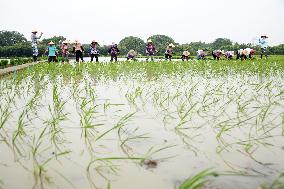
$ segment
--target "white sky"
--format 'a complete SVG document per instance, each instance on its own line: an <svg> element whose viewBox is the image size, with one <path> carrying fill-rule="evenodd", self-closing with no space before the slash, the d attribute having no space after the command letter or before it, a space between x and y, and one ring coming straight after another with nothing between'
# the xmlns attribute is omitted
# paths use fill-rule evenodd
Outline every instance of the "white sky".
<svg viewBox="0 0 284 189"><path fill-rule="evenodd" d="M44 32L43 38L47 38L56 35L62 35L71 40L77 39L84 43L88 43L95 39L101 44L108 44L112 42L118 42L123 38L127 36L136 36L145 40L150 36L156 34L162 34L170 36L178 43L188 43L194 41L199 41L210 42L219 37L229 38L235 42L253 43L259 35L266 34L269 36L269 41L270 45L276 45L284 42L284 0L174 0L76 0L1 0L0 23L0 30L16 30L25 35L30 41L30 32L34 28Z"/></svg>

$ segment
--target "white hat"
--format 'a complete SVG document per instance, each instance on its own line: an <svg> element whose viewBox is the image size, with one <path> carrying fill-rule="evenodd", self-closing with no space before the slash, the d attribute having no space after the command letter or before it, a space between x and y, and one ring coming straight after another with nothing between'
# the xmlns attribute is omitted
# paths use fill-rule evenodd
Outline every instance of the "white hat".
<svg viewBox="0 0 284 189"><path fill-rule="evenodd" d="M37 33L38 32L35 28L34 30L33 28L32 33Z"/></svg>
<svg viewBox="0 0 284 189"><path fill-rule="evenodd" d="M147 42L149 43L152 43L152 40L150 39L149 38Z"/></svg>
<svg viewBox="0 0 284 189"><path fill-rule="evenodd" d="M47 44L52 45L56 44L55 43L51 41Z"/></svg>
<svg viewBox="0 0 284 189"><path fill-rule="evenodd" d="M171 43L167 46L174 47L176 47Z"/></svg>

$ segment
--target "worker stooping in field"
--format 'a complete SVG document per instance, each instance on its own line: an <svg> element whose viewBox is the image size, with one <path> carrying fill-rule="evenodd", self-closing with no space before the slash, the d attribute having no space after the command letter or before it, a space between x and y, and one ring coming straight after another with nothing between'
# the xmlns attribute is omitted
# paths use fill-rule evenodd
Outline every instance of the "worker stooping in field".
<svg viewBox="0 0 284 189"><path fill-rule="evenodd" d="M90 50L91 62L92 62L95 56L96 62L98 62L98 57L99 53L98 48L98 43L94 40L93 40L90 45L90 49L89 52Z"/></svg>
<svg viewBox="0 0 284 189"><path fill-rule="evenodd" d="M67 63L69 63L69 58L68 58L70 53L69 52L69 46L68 41L64 40L62 43L61 48L60 46L62 58L62 62L63 64L66 60Z"/></svg>
<svg viewBox="0 0 284 189"><path fill-rule="evenodd" d="M186 50L184 51L183 51L181 59L183 60L181 61L186 61L184 60L188 61L189 59L190 52Z"/></svg>
<svg viewBox="0 0 284 189"><path fill-rule="evenodd" d="M226 51L224 54L225 58L231 60L232 59L234 55L234 51Z"/></svg>
<svg viewBox="0 0 284 189"><path fill-rule="evenodd" d="M132 60L136 61L136 56L137 54L135 50L131 49L128 53L127 56L127 60Z"/></svg>
<svg viewBox="0 0 284 189"><path fill-rule="evenodd" d="M166 47L165 56L165 60L167 60L171 61L173 53L173 49L175 46L171 43Z"/></svg>
<svg viewBox="0 0 284 189"><path fill-rule="evenodd" d="M146 60L147 62L150 56L152 62L153 60L154 62L154 58L153 58L155 53L157 52L155 46L150 38L147 42L146 47L146 53L147 57Z"/></svg>
<svg viewBox="0 0 284 189"><path fill-rule="evenodd" d="M38 61L37 60L38 52L37 42L38 44L38 39L40 39L41 38L43 33L41 32L39 36L37 36L38 31L36 30L32 30L31 39L32 50L32 54L34 62Z"/></svg>
<svg viewBox="0 0 284 189"><path fill-rule="evenodd" d="M111 56L111 61L110 59L111 63L113 60L117 61L117 57L120 51L119 50L117 44L113 43L111 43L113 44L109 47L108 52Z"/></svg>
<svg viewBox="0 0 284 189"><path fill-rule="evenodd" d="M84 62L83 57L83 55L84 49L81 43L77 40L76 39L73 47L73 53L75 53L76 61L76 62L80 62L79 61L80 58L82 62Z"/></svg>
<svg viewBox="0 0 284 189"><path fill-rule="evenodd" d="M263 55L264 53L267 60L268 56L268 48L267 50L268 46L267 38L268 38L266 35L262 35L260 39L259 38L259 43L261 47L261 49L260 56L262 60Z"/></svg>
<svg viewBox="0 0 284 189"><path fill-rule="evenodd" d="M57 50L55 45L54 42L53 43L52 41L48 43L48 47L47 47L46 51L48 54L48 60L49 64L51 62L57 62L56 56L57 54Z"/></svg>
<svg viewBox="0 0 284 189"><path fill-rule="evenodd" d="M202 50L198 50L197 53L197 58L198 60L203 59L205 59L205 57L207 54L205 50L206 49Z"/></svg>
<svg viewBox="0 0 284 189"><path fill-rule="evenodd" d="M218 50L214 50L213 52L212 50L212 55L215 61L216 59L219 60L220 58L224 53L224 51Z"/></svg>
<svg viewBox="0 0 284 189"><path fill-rule="evenodd" d="M245 60L249 58L250 59L254 58L252 57L255 53L255 50L250 48L245 48L247 49L241 49L237 51L237 56L236 60L237 59Z"/></svg>

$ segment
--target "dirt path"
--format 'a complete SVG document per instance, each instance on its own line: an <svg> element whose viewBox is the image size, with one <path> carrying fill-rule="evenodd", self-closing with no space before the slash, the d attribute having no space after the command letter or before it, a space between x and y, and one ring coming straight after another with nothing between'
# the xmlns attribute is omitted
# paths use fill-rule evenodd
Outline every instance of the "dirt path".
<svg viewBox="0 0 284 189"><path fill-rule="evenodd" d="M2 76L8 74L12 72L18 71L28 67L34 65L44 62L45 61L40 61L36 62L28 63L16 66L9 67L2 69L0 69L0 76Z"/></svg>

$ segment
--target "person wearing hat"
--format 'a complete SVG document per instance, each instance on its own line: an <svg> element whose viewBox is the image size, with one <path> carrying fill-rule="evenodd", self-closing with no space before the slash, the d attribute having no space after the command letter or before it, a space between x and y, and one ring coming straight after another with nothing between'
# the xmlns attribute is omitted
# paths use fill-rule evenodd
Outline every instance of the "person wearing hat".
<svg viewBox="0 0 284 189"><path fill-rule="evenodd" d="M111 56L111 61L110 59L111 63L114 59L116 63L117 61L117 57L120 51L119 50L117 44L115 44L114 41L110 47L109 46L108 52Z"/></svg>
<svg viewBox="0 0 284 189"><path fill-rule="evenodd" d="M188 50L184 50L186 51L183 51L181 59L183 60L181 61L186 61L184 60L188 61L189 59L190 52Z"/></svg>
<svg viewBox="0 0 284 189"><path fill-rule="evenodd" d="M225 58L231 60L232 59L234 55L234 51L226 51L224 54Z"/></svg>
<svg viewBox="0 0 284 189"><path fill-rule="evenodd" d="M98 47L98 43L94 40L93 40L90 45L90 53L91 57L91 61L92 63L95 56L96 62L98 62L98 58L99 52L97 48Z"/></svg>
<svg viewBox="0 0 284 189"><path fill-rule="evenodd" d="M221 50L214 50L213 52L212 50L212 55L215 61L216 59L219 60L220 60L220 58L223 53Z"/></svg>
<svg viewBox="0 0 284 189"><path fill-rule="evenodd" d="M39 39L41 38L43 33L41 32L39 36L37 36L38 31L36 30L32 30L31 39L32 49L32 53L34 62L38 61L37 60L38 52L37 42L38 44L38 39Z"/></svg>
<svg viewBox="0 0 284 189"><path fill-rule="evenodd" d="M64 63L65 59L68 64L69 62L69 58L68 57L70 53L69 52L69 48L68 41L64 40L62 43L61 47L59 48L61 48L62 58L62 63Z"/></svg>
<svg viewBox="0 0 284 189"><path fill-rule="evenodd" d="M167 60L171 61L173 53L173 49L175 46L171 43L166 47L165 56L165 60Z"/></svg>
<svg viewBox="0 0 284 189"><path fill-rule="evenodd" d="M262 60L263 55L264 53L267 60L268 56L268 49L267 51L268 45L267 38L269 38L265 35L262 35L260 39L259 38L259 43L261 47L261 49L260 56Z"/></svg>
<svg viewBox="0 0 284 189"><path fill-rule="evenodd" d="M129 59L136 61L136 58L135 58L137 54L135 50L131 49L128 53L127 56L127 60L131 60Z"/></svg>
<svg viewBox="0 0 284 189"><path fill-rule="evenodd" d="M153 57L156 52L156 50L155 46L152 41L151 39L148 39L146 46L146 53L147 57L146 60L147 62L150 56L152 62L153 60L154 62L154 58Z"/></svg>
<svg viewBox="0 0 284 189"><path fill-rule="evenodd" d="M76 61L76 62L80 62L79 61L80 58L82 62L84 62L83 57L84 48L83 47L79 41L77 40L76 39L73 47L73 53L75 53Z"/></svg>
<svg viewBox="0 0 284 189"><path fill-rule="evenodd" d="M203 59L204 61L206 54L205 48L204 50L202 49L200 50L198 50L197 53L197 58L198 60Z"/></svg>
<svg viewBox="0 0 284 189"><path fill-rule="evenodd" d="M48 60L49 64L51 62L57 62L56 56L57 52L56 46L55 46L54 42L51 41L47 44L49 45L47 49L46 50L47 54L48 52Z"/></svg>

